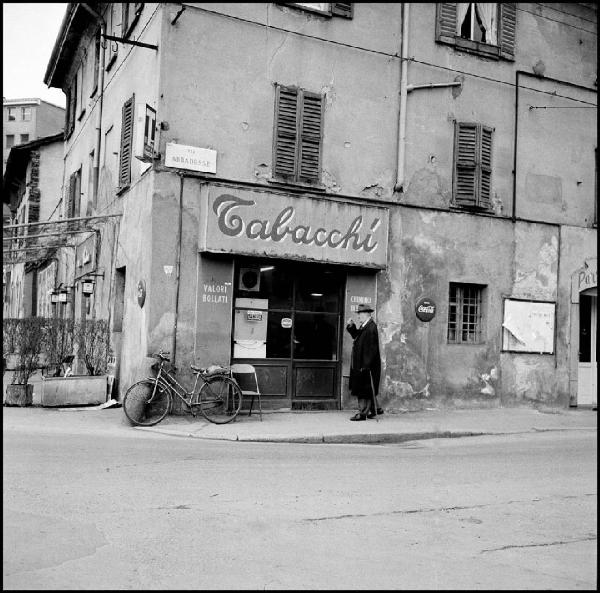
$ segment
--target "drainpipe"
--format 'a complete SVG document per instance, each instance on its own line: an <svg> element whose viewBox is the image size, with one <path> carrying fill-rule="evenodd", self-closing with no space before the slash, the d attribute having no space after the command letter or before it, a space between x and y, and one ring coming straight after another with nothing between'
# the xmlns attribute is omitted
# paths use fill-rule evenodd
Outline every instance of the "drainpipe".
<svg viewBox="0 0 600 593"><path fill-rule="evenodd" d="M515 109L514 132L513 162L513 185L512 208L512 212L511 219L514 224L516 221L516 202L517 180L517 157L518 123L519 101L519 75L522 71L517 70L515 76Z"/></svg>
<svg viewBox="0 0 600 593"><path fill-rule="evenodd" d="M400 70L401 68L400 91L399 124L398 141L398 151L397 174L396 183L394 189L395 192L403 192L404 176L405 151L406 137L406 114L407 86L408 53L409 11L410 3L402 3L402 34L401 57Z"/></svg>
<svg viewBox="0 0 600 593"><path fill-rule="evenodd" d="M462 86L462 81L454 81L456 82L436 83L426 83L428 84L413 85L411 84L406 87L407 92L411 92L414 90L429 88L442 88L449 87Z"/></svg>
<svg viewBox="0 0 600 593"><path fill-rule="evenodd" d="M176 358L176 346L177 328L179 301L180 279L180 267L182 244L182 222L183 200L184 176L180 174L180 186L179 209L178 232L178 242L176 264L176 292L175 297L174 320L171 354L171 363L175 366Z"/></svg>
<svg viewBox="0 0 600 593"><path fill-rule="evenodd" d="M100 156L102 137L102 121L103 99L104 74L105 68L105 52L103 46L104 35L106 34L106 23L102 16L91 8L86 4L82 4L82 7L92 14L100 25L100 58L98 78L97 84L98 88L98 105L96 121L96 129L97 133L96 144L94 153L93 176L93 202L96 208L98 204L98 190L99 178Z"/></svg>

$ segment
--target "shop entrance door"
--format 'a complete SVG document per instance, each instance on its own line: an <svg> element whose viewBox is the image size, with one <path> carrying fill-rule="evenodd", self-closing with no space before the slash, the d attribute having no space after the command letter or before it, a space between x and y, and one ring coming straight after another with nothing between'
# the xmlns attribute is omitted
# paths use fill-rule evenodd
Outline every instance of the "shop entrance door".
<svg viewBox="0 0 600 593"><path fill-rule="evenodd" d="M320 402L334 408L339 403L341 320L345 275L333 266L284 262L245 260L236 265L233 343L233 362L248 362L256 367L264 403L271 400L274 405L301 407Z"/></svg>
<svg viewBox="0 0 600 593"><path fill-rule="evenodd" d="M597 351L596 347L597 329L597 295L580 294L579 313L580 322L579 341L578 386L577 399L577 405L587 405L595 407L597 403Z"/></svg>

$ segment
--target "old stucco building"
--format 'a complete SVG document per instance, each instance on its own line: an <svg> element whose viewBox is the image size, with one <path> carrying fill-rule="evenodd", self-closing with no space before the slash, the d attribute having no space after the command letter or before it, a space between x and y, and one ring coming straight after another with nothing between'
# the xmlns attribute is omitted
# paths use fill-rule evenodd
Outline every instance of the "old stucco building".
<svg viewBox="0 0 600 593"><path fill-rule="evenodd" d="M171 3L69 4L44 80L68 94L62 216L111 216L73 250L64 252L57 277L72 287L74 314L109 318L121 390L148 371L152 351L170 349L184 378L188 365L245 361L256 365L266 407L352 407L347 387L351 342L343 326L361 301L375 307L383 362L381 403L389 409L515 405L579 406L595 401L596 229L596 5L589 3L570 4ZM82 297L82 280L94 280L94 295Z"/></svg>

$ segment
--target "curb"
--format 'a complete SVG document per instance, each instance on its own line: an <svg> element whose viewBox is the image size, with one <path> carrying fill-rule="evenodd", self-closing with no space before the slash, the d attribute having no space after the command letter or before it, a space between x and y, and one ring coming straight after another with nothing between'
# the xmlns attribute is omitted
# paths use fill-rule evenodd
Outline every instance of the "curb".
<svg viewBox="0 0 600 593"><path fill-rule="evenodd" d="M568 431L596 430L596 427L570 427L542 428L532 427L527 430L505 431L453 431L449 430L441 431L431 431L411 433L373 433L351 434L322 434L310 436L284 436L280 435L266 436L241 436L237 433L226 436L207 436L191 432L186 432L150 427L134 426L136 430L148 431L168 436L220 441L247 442L299 443L310 444L366 444L399 443L411 441L441 438L459 438L488 435L499 436L545 432Z"/></svg>

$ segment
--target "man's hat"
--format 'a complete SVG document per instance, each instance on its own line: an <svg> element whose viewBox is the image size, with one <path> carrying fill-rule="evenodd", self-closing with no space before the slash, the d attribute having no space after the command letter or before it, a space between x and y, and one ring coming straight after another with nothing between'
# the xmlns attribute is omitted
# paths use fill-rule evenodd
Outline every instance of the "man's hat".
<svg viewBox="0 0 600 593"><path fill-rule="evenodd" d="M357 309L357 313L366 312L372 312L375 310L370 307L370 306L363 304L359 304Z"/></svg>

